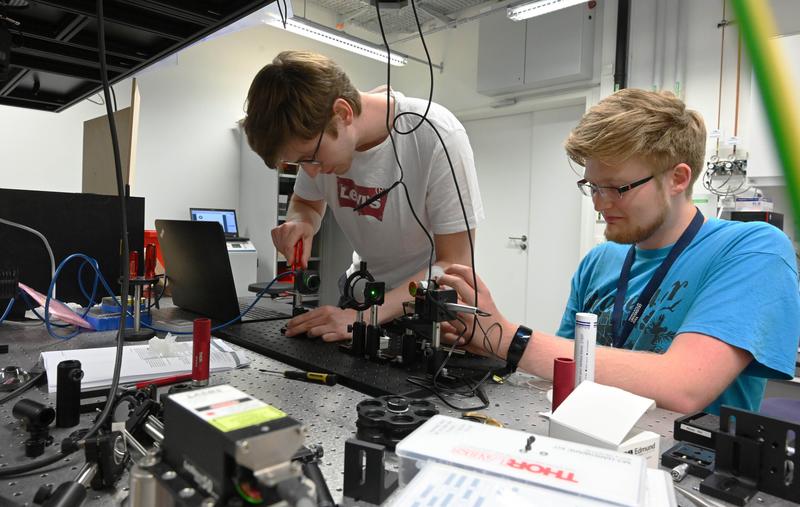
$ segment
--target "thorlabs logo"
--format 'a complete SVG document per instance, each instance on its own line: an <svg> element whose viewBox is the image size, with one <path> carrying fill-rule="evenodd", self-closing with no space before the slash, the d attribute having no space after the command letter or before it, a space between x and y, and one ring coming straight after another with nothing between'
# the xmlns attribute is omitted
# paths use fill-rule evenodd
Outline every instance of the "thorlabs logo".
<svg viewBox="0 0 800 507"><path fill-rule="evenodd" d="M383 190L382 188L364 187L357 185L353 180L341 177L337 177L339 205L344 208L354 208ZM385 195L368 205L358 211L359 215L372 216L382 221L383 216L387 199Z"/></svg>
<svg viewBox="0 0 800 507"><path fill-rule="evenodd" d="M536 475L540 475L557 479L566 482L575 483L579 482L574 472L526 460L513 458L499 452L485 450L476 448L466 447L457 447L452 450L453 454L474 460L486 463L491 463L516 470L524 471Z"/></svg>

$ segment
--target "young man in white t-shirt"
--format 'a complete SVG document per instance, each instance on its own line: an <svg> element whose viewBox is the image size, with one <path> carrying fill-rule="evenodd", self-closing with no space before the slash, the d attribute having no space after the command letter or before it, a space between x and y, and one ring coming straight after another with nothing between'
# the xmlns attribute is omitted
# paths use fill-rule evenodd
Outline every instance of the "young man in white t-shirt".
<svg viewBox="0 0 800 507"><path fill-rule="evenodd" d="M307 266L313 237L319 229L326 206L330 206L335 218L354 249L352 273L363 259L376 280L386 282L387 292L380 314L382 323L402 315L402 302L409 299L408 282L426 279L431 251L430 241L413 216L412 208L432 238L435 248L434 264L444 267L454 264L471 264L469 243L478 222L484 217L473 157L465 129L451 112L436 104L383 91L358 92L341 68L327 57L309 52L283 51L253 79L247 98L247 115L243 124L250 146L271 167L299 168L285 223L271 231L274 245L288 259L292 259L296 241L303 240L303 267ZM351 337L346 327L356 319L355 311L325 306L289 320L286 336L306 334L329 342ZM382 194L401 177L400 165L408 196L401 185ZM379 193L380 198L358 210L354 208ZM463 213L453 178L454 171L464 209ZM393 124L394 147L386 127Z"/></svg>

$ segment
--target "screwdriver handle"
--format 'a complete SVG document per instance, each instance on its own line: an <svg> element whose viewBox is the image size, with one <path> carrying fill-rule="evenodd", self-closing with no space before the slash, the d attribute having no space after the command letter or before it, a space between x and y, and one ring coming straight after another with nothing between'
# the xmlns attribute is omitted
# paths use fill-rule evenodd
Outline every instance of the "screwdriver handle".
<svg viewBox="0 0 800 507"><path fill-rule="evenodd" d="M290 371L285 371L284 375L286 378L331 386L336 385L338 381L336 374L330 374L314 372Z"/></svg>

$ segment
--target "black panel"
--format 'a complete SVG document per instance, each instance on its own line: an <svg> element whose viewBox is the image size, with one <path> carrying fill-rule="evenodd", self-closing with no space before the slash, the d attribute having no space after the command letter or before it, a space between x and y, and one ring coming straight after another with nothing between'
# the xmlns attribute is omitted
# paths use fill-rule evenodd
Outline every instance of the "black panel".
<svg viewBox="0 0 800 507"><path fill-rule="evenodd" d="M20 24L0 20L0 31L10 31L12 38L8 73L0 74L0 104L58 112L100 91L101 84L97 46L96 0L28 0L28 6L22 8L2 7L7 2L0 0L0 13ZM148 65L193 43L229 24L269 4L271 0L105 0L104 7L108 73L111 84L129 77Z"/></svg>
<svg viewBox="0 0 800 507"><path fill-rule="evenodd" d="M32 228L43 234L51 245L57 266L67 256L74 253L83 253L97 260L104 276L113 290L119 291L120 263L120 206L118 197L92 194L49 192L0 189L0 217ZM47 291L50 280L50 260L44 245L40 238L29 232L0 223L0 266L13 266L19 270L19 281L43 293ZM144 237L144 198L132 197L127 199L127 213L130 250L142 252ZM57 283L57 297L63 301L86 302L79 288L77 275L82 261L74 260L62 272ZM88 266L83 269L84 286L91 293L92 271ZM19 318L24 313L25 305L17 301L11 315ZM4 310L8 300L1 300L0 305ZM107 295L105 290L98 288L100 296Z"/></svg>
<svg viewBox="0 0 800 507"><path fill-rule="evenodd" d="M326 343L319 339L300 338L296 337L288 338L280 334L280 329L285 325L285 321L273 321L235 325L216 332L227 341L283 362L297 368L308 371L320 371L337 374L341 384L371 396L378 396L392 394L420 397L428 395L427 391L422 390L405 380L410 375L420 374L418 372L411 373L397 367L372 362L340 352L336 343Z"/></svg>

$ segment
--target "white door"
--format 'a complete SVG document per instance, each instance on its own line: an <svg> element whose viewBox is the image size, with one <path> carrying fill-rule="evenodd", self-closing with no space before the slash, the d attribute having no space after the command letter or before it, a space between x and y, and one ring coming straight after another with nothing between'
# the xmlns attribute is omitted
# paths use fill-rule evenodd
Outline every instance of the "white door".
<svg viewBox="0 0 800 507"><path fill-rule="evenodd" d="M556 332L569 294L571 277L580 259L581 196L574 185L578 177L570 170L563 146L564 140L585 111L583 104L526 113L464 122L474 151L479 182L487 218L478 228L476 246L476 266L479 274L488 285L499 308L507 318L546 332Z"/></svg>
<svg viewBox="0 0 800 507"><path fill-rule="evenodd" d="M479 225L476 232L476 271L490 289L498 307L506 317L516 322L526 321L526 297L528 257L522 241L508 238L528 235L529 225L531 138L533 114L528 113L516 115L463 122L474 152L477 175L487 219Z"/></svg>

